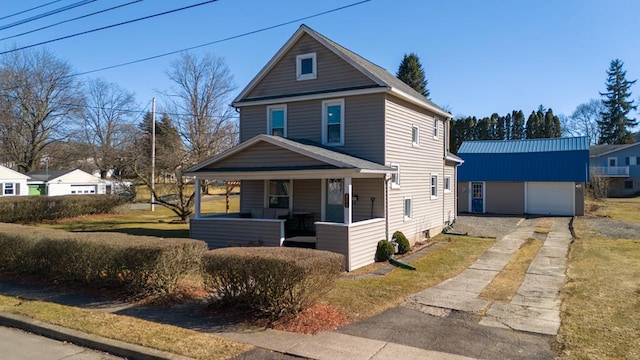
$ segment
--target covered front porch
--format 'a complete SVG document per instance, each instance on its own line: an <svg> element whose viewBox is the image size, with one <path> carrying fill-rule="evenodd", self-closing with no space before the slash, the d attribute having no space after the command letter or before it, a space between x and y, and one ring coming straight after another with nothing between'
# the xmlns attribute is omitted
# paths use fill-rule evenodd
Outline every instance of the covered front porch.
<svg viewBox="0 0 640 360"><path fill-rule="evenodd" d="M195 176L196 194L201 194L202 182L206 180L240 180L240 211L234 214L206 215L201 213L201 196L196 196L195 213L190 222L190 237L207 242L211 249L232 246L301 246L345 254L345 270L353 270L373 262L378 241L388 237L388 225L385 217L386 175L395 169L338 153L334 156L343 161L352 160L345 165L333 158L321 157L320 162L316 153L304 154L306 159L295 156L300 154L295 144L291 147L291 140L261 135L264 139L213 162L191 169L185 174ZM289 166L281 166L276 158L269 163L260 162L260 166L238 166L242 163L256 165L256 152L281 152L283 146L288 153L280 153L288 158ZM329 150L321 148L323 155Z"/></svg>

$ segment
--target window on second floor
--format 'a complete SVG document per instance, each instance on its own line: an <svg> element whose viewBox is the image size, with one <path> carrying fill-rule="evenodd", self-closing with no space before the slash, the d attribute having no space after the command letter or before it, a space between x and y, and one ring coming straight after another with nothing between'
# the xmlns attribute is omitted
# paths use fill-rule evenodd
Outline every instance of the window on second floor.
<svg viewBox="0 0 640 360"><path fill-rule="evenodd" d="M413 125L412 128L412 144L415 145L419 145L420 140L419 135L419 129L418 125Z"/></svg>
<svg viewBox="0 0 640 360"><path fill-rule="evenodd" d="M316 53L309 53L305 54L297 55L296 60L296 79L299 81L305 80L316 79L317 77L317 68Z"/></svg>
<svg viewBox="0 0 640 360"><path fill-rule="evenodd" d="M434 139L438 139L439 133L439 122L437 117L434 117L433 122L433 135Z"/></svg>
<svg viewBox="0 0 640 360"><path fill-rule="evenodd" d="M322 102L323 109L322 110L322 143L326 145L344 145L344 116L345 112L344 107L344 99L339 99L337 100L328 100Z"/></svg>
<svg viewBox="0 0 640 360"><path fill-rule="evenodd" d="M276 136L287 137L287 109L286 105L276 105L272 106L267 106L267 134Z"/></svg>
<svg viewBox="0 0 640 360"><path fill-rule="evenodd" d="M613 157L609 157L611 158L608 158L608 166L611 167L616 167L617 165L617 158Z"/></svg>

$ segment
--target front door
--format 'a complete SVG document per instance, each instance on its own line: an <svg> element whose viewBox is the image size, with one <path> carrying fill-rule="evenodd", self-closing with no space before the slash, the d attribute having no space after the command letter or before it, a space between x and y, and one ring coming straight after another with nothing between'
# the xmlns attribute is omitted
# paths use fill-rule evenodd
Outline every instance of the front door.
<svg viewBox="0 0 640 360"><path fill-rule="evenodd" d="M484 184L481 182L472 182L471 186L472 192L472 207L471 211L474 213L484 213Z"/></svg>
<svg viewBox="0 0 640 360"><path fill-rule="evenodd" d="M344 197L344 190L343 179L327 179L326 198L326 208L325 206L326 215L325 217L327 222L344 223L344 205L343 201Z"/></svg>

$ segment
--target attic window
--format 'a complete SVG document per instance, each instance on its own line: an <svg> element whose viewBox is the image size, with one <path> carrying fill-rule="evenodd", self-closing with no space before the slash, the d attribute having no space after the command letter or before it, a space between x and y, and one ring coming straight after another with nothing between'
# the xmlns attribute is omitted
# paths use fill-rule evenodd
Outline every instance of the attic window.
<svg viewBox="0 0 640 360"><path fill-rule="evenodd" d="M317 69L316 52L299 55L297 55L296 60L296 76L298 81L314 79L318 78L317 77Z"/></svg>

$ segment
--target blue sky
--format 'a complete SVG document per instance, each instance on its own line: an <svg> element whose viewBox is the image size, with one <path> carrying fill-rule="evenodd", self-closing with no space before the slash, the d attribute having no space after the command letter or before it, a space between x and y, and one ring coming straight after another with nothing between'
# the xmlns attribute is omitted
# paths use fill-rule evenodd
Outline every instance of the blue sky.
<svg viewBox="0 0 640 360"><path fill-rule="evenodd" d="M640 0L510 0L494 1L450 0L444 1L408 0L371 0L360 5L304 21L310 27L395 74L404 53L414 52L419 55L426 72L433 101L457 115L489 116L493 111L503 115L515 108L530 113L541 104L569 116L578 105L599 96L598 91L605 91L606 71L612 58L624 60L628 80L640 79ZM354 3L359 0L288 1L220 0L208 5L144 21L48 44L47 48L70 63L79 73L214 41ZM194 50L196 54L207 52L225 58L239 91L248 83L296 30L301 22ZM205 0L146 0L124 8L16 38L0 41L0 50L23 46L200 2ZM177 54L155 60L87 75L106 79L134 92L141 108L145 108L153 97L172 86L164 73ZM127 2L132 0L99 0L69 11L0 31L1 38ZM6 1L2 2L1 17L52 1ZM32 12L0 20L0 27L43 12L74 3L79 0L64 0ZM634 99L640 99L640 81L632 89Z"/></svg>

